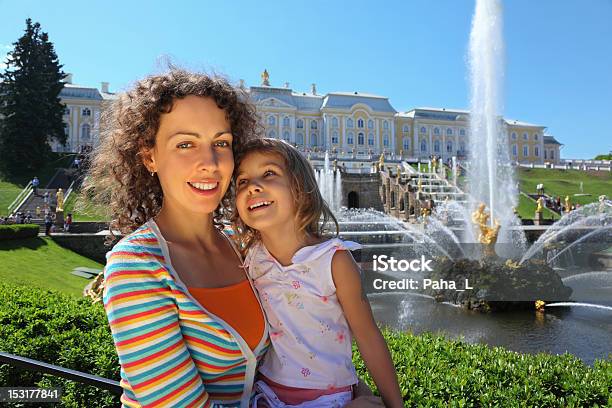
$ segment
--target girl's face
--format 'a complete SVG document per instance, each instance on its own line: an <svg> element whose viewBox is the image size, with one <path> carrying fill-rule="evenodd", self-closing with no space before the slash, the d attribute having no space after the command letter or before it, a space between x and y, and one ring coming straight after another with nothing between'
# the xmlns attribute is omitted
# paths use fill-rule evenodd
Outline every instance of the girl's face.
<svg viewBox="0 0 612 408"><path fill-rule="evenodd" d="M246 225L261 232L265 232L280 227L295 225L295 218L294 201L289 176L286 169L283 158L276 154L254 152L246 156L241 163L236 178L236 206L240 217Z"/></svg>
<svg viewBox="0 0 612 408"><path fill-rule="evenodd" d="M161 114L159 129L156 135L155 147L144 155L145 164L149 170L157 173L164 194L164 207L169 207L188 212L211 213L216 209L230 184L234 166L232 147L233 139L229 123L224 110L218 108L213 99L195 96L189 96L175 100L172 109L169 113Z"/></svg>

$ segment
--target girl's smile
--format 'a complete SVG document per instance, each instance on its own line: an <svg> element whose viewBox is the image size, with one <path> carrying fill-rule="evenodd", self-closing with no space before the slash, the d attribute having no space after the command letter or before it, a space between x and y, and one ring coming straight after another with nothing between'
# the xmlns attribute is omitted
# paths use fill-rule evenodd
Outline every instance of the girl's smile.
<svg viewBox="0 0 612 408"><path fill-rule="evenodd" d="M293 197L290 186L290 182L283 159L279 155L256 152L247 155L242 161L236 179L236 206L241 219L249 226L260 231L264 231L281 226L285 227L295 223Z"/></svg>

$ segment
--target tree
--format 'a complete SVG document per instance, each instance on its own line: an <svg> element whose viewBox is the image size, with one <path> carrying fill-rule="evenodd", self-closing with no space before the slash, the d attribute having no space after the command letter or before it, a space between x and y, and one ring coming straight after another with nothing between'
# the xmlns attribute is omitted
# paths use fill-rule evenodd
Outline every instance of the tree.
<svg viewBox="0 0 612 408"><path fill-rule="evenodd" d="M61 102L59 95L63 87L64 73L56 55L53 44L49 41L48 34L41 31L40 23L33 23L28 17L24 35L13 44L14 48L8 55L6 71L0 75L0 139L0 171L9 177L24 173L29 173L40 168L50 156L51 149L49 143L54 139L65 145L66 140L63 118L65 107Z"/></svg>

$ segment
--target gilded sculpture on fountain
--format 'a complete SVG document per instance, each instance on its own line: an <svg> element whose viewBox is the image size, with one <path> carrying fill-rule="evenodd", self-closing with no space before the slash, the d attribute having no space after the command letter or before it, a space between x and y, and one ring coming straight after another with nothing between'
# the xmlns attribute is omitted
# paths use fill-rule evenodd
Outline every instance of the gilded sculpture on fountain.
<svg viewBox="0 0 612 408"><path fill-rule="evenodd" d="M478 227L480 232L478 238L479 242L487 247L492 252L497 239L500 226L499 222L496 218L492 226L489 225L490 214L486 211L486 207L484 203L481 203L478 207L472 214L472 222Z"/></svg>

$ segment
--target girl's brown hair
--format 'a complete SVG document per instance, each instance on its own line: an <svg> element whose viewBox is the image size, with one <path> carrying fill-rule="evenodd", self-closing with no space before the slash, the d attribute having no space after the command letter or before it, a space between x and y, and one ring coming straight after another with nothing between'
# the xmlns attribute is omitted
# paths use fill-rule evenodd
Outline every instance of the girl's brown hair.
<svg viewBox="0 0 612 408"><path fill-rule="evenodd" d="M234 176L237 174L240 164L249 154L256 153L273 154L282 158L285 165L285 170L290 180L290 184L297 221L298 231L319 238L327 232L326 227L331 221L335 225L336 235L340 232L337 220L320 193L312 166L304 156L294 147L283 140L268 138L260 138L248 141L241 152L235 158L235 169ZM242 249L248 248L255 240L259 239L258 232L242 222L235 207L231 214L231 219L238 235L237 237ZM235 176L233 182L235 185Z"/></svg>
<svg viewBox="0 0 612 408"><path fill-rule="evenodd" d="M245 89L233 87L226 79L219 76L188 72L181 69L171 68L167 73L151 76L137 82L132 89L120 95L102 114L100 143L92 155L91 164L83 191L85 198L99 207L105 209L110 219L111 240L113 232L130 233L158 213L163 203L163 193L157 176L152 176L144 165L142 153L154 147L161 114L171 112L175 100L191 95L212 98L220 109L225 110L233 136L233 149L234 157L238 156L245 143L260 132L255 109L248 99ZM228 189L214 215L215 224L219 224L223 213L231 212L232 188Z"/></svg>

